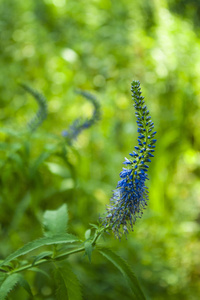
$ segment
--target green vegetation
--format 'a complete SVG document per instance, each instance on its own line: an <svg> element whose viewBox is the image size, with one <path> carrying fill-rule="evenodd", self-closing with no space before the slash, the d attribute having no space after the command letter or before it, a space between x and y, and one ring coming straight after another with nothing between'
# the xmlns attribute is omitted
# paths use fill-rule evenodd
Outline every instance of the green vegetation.
<svg viewBox="0 0 200 300"><path fill-rule="evenodd" d="M200 94L199 90L200 74L200 47L198 11L200 6L194 1L166 1L94 0L90 1L54 0L30 1L8 0L0 3L1 60L0 89L1 93L0 128L0 259L4 259L16 250L42 236L41 222L45 216L53 220L52 210L57 210L66 203L68 208L68 232L84 240L88 235L89 223L97 224L99 215L104 212L118 181L124 158L137 143L137 128L131 100L130 84L133 79L140 81L142 89L157 130L156 154L149 171L149 184L150 200L141 220L136 221L133 232L119 242L113 235L105 235L101 240L102 248L92 254L90 265L88 258L79 253L72 255L68 261L57 263L55 274L58 282L63 283L62 272L69 273L75 285L76 275L81 284L76 296L69 290L70 297L95 300L132 299L131 290L115 266L130 277L134 276L123 261L127 262L138 279L147 299L163 300L197 300L200 293L199 277L200 271L200 226L200 138ZM46 263L39 270L35 267L32 271L23 271L36 300L44 299L55 300L56 284ZM93 104L75 91L88 91L98 99L101 107L101 119L90 128L83 131L70 146L62 136L63 130L67 130L76 118L91 120L94 111ZM19 281L24 288L18 287L9 294L9 299L33 299L28 295L29 289L20 274L13 274L11 280L14 287ZM50 233L59 230L47 222L43 229ZM45 256L37 258L41 253L36 246L32 259L42 260ZM41 95L40 102L34 100L36 90ZM11 269L18 264L15 260L9 264ZM49 256L51 248L47 247L44 255ZM103 247L108 247L120 256L113 254ZM43 239L50 240L51 236L46 235ZM67 220L63 219L63 226L67 224ZM1 273L0 282L4 280ZM3 285L12 283L4 281Z"/></svg>

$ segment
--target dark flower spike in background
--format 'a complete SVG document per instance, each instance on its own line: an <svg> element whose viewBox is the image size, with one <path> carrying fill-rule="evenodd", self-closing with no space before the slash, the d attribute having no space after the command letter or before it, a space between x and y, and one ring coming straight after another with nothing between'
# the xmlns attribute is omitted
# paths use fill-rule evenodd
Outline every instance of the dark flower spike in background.
<svg viewBox="0 0 200 300"><path fill-rule="evenodd" d="M75 140L82 131L90 127L97 121L100 119L100 107L99 103L95 97L89 93L81 90L78 90L77 93L81 95L92 103L94 107L94 110L91 118L85 119L85 120L81 118L76 119L70 126L69 129L65 130L62 131L62 135L66 140L68 144L71 144L73 140Z"/></svg>
<svg viewBox="0 0 200 300"><path fill-rule="evenodd" d="M31 131L35 131L44 121L47 118L48 112L47 102L45 97L40 93L29 86L23 83L19 84L30 94L32 95L37 102L39 107L38 111L37 112L33 118L28 122L28 127L30 130Z"/></svg>
<svg viewBox="0 0 200 300"><path fill-rule="evenodd" d="M153 156L156 140L154 137L156 133L154 130L154 125L145 104L144 98L141 94L140 81L133 81L131 89L134 103L135 113L137 120L138 130L138 146L135 146L135 150L129 154L131 158L125 158L124 164L125 166L121 172L120 175L121 180L119 181L111 199L109 207L107 209L107 213L103 221L103 225L107 228L112 230L117 238L120 238L123 234L127 235L128 231L133 230L133 226L135 223L136 219L141 217L143 213L143 209L146 207L148 198L148 191L145 182L148 178L147 173L149 167L148 164Z"/></svg>

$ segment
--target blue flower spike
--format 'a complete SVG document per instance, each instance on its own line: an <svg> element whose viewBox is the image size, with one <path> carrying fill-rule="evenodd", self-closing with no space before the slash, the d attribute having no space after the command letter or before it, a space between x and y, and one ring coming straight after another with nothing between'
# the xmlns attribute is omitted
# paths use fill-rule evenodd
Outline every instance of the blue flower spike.
<svg viewBox="0 0 200 300"><path fill-rule="evenodd" d="M62 133L62 135L65 139L68 144L71 145L73 142L83 130L90 128L91 126L95 124L95 122L99 120L101 115L100 110L100 105L96 98L91 94L85 91L79 90L76 91L76 92L81 95L89 101L91 102L94 108L93 113L91 118L84 119L80 118L76 119L70 126L67 130L63 130Z"/></svg>
<svg viewBox="0 0 200 300"><path fill-rule="evenodd" d="M138 146L134 146L134 151L130 155L130 159L125 157L125 161L122 163L126 166L120 174L121 179L118 183L116 188L113 192L113 196L110 200L110 205L107 207L105 216L103 218L103 225L108 229L112 230L117 238L121 238L124 233L125 237L132 230L137 218L141 218L144 209L146 208L148 199L148 190L145 183L148 178L147 173L149 167L148 164L152 159L156 141L155 137L156 131L153 132L154 124L151 120L149 113L145 104L144 98L141 94L140 81L133 81L131 85L132 97L134 103L135 113L137 121L138 131Z"/></svg>

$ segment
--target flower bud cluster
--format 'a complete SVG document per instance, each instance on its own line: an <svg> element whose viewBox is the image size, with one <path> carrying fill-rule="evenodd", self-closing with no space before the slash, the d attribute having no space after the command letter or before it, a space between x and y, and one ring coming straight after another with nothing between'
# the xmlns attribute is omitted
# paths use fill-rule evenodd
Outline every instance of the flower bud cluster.
<svg viewBox="0 0 200 300"><path fill-rule="evenodd" d="M138 145L134 147L134 151L129 154L130 158L125 157L125 161L123 163L125 166L120 174L120 180L117 185L110 200L110 204L107 208L107 212L103 220L103 225L112 230L117 238L119 238L124 234L126 235L129 231L133 229L136 219L141 217L143 213L143 209L146 207L148 198L148 190L144 183L148 179L147 172L149 167L148 165L151 161L154 151L156 141L155 137L154 124L151 119L149 112L145 103L144 98L141 94L140 83L139 81L133 81L131 88L138 128Z"/></svg>

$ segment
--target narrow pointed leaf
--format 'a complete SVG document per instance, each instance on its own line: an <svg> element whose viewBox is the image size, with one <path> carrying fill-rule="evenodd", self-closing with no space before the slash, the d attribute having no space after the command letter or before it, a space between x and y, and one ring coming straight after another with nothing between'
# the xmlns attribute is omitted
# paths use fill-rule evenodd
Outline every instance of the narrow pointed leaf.
<svg viewBox="0 0 200 300"><path fill-rule="evenodd" d="M98 248L98 251L112 263L118 268L123 275L127 281L131 289L135 296L135 299L140 300L144 300L146 299L141 289L138 281L135 275L126 262L119 256L108 248Z"/></svg>
<svg viewBox="0 0 200 300"><path fill-rule="evenodd" d="M33 296L30 286L26 279L24 279L24 277L20 274L16 274L18 275L22 278L19 278L19 280L18 284L26 290L29 295Z"/></svg>
<svg viewBox="0 0 200 300"><path fill-rule="evenodd" d="M30 169L30 172L32 176L34 176L36 171L40 166L51 154L50 150L49 152L42 152L36 159L33 163Z"/></svg>
<svg viewBox="0 0 200 300"><path fill-rule="evenodd" d="M85 254L86 254L88 258L90 263L91 263L91 259L92 255L93 247L91 243L91 242L88 241L84 243L85 249Z"/></svg>
<svg viewBox="0 0 200 300"><path fill-rule="evenodd" d="M6 299L6 298L11 291L16 287L19 281L19 277L18 275L20 274L13 274L11 275L6 277L2 284L1 283L0 292L0 299L2 300Z"/></svg>
<svg viewBox="0 0 200 300"><path fill-rule="evenodd" d="M44 237L37 240L35 240L25 245L21 248L16 251L7 257L4 261L0 263L0 267L5 264L18 257L26 254L40 247L50 245L61 244L65 244L69 243L78 242L79 240L77 237L71 234L69 234L65 233L67 234L60 235L53 237Z"/></svg>
<svg viewBox="0 0 200 300"><path fill-rule="evenodd" d="M45 276L49 279L51 279L50 275L45 271L42 269L37 267L33 267L28 270L32 271L43 274Z"/></svg>
<svg viewBox="0 0 200 300"><path fill-rule="evenodd" d="M90 224L93 228L98 229L100 228L95 224L89 223L89 226Z"/></svg>
<svg viewBox="0 0 200 300"><path fill-rule="evenodd" d="M33 265L38 261L42 259L51 257L53 253L52 251L46 251L39 254L40 255L35 256L32 264Z"/></svg>
<svg viewBox="0 0 200 300"><path fill-rule="evenodd" d="M32 297L32 293L30 287L28 283L23 277L21 274L10 274L12 275L8 276L7 277L3 282L0 288L0 299L2 300L6 299L9 293L18 285L22 286Z"/></svg>

